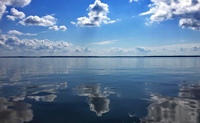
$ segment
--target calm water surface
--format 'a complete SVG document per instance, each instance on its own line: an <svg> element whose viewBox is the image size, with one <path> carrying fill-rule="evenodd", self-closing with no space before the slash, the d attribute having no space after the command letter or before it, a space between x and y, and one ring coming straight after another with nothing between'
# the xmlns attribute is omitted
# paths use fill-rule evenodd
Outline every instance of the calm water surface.
<svg viewBox="0 0 200 123"><path fill-rule="evenodd" d="M200 123L200 58L65 58L34 58L30 59L10 58L11 59L1 58L0 61L0 123L81 123L167 123Z"/></svg>

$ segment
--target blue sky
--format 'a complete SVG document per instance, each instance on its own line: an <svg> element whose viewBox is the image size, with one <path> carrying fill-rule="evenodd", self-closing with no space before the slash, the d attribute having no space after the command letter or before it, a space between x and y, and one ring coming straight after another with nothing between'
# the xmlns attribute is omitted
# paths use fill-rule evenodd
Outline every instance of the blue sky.
<svg viewBox="0 0 200 123"><path fill-rule="evenodd" d="M0 55L198 55L200 52L200 6L200 0L140 0L136 1L122 0L64 0L39 0L13 0L0 0L0 8L4 8L0 12Z"/></svg>

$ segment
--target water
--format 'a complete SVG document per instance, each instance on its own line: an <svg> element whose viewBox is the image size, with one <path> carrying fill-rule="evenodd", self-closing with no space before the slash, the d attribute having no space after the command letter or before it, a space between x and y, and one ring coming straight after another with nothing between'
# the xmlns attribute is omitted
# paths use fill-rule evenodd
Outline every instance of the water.
<svg viewBox="0 0 200 123"><path fill-rule="evenodd" d="M1 58L0 61L0 123L22 123L26 122L31 123L135 123L200 123L200 58L65 58L32 58L28 59L24 58L9 58L11 59Z"/></svg>

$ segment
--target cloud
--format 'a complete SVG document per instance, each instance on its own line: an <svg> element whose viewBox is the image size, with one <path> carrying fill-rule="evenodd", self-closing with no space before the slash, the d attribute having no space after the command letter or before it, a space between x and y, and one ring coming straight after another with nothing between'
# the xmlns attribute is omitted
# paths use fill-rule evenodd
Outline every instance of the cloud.
<svg viewBox="0 0 200 123"><path fill-rule="evenodd" d="M62 25L63 26L59 26L59 29L57 25L56 25L52 27L49 27L49 29L56 31L58 31L60 29L62 31L66 31L67 30L66 26Z"/></svg>
<svg viewBox="0 0 200 123"><path fill-rule="evenodd" d="M15 21L16 18L15 17L11 15L9 15L6 16L8 19L9 20Z"/></svg>
<svg viewBox="0 0 200 123"><path fill-rule="evenodd" d="M59 29L57 25L56 25L52 27L49 27L49 29L57 31L60 29L60 30L65 31L67 30L67 27L63 25L61 26L59 26Z"/></svg>
<svg viewBox="0 0 200 123"><path fill-rule="evenodd" d="M186 48L182 48L181 46L180 51L183 52L187 51L187 49Z"/></svg>
<svg viewBox="0 0 200 123"><path fill-rule="evenodd" d="M2 30L0 28L0 33L2 33Z"/></svg>
<svg viewBox="0 0 200 123"><path fill-rule="evenodd" d="M10 6L19 7L23 7L29 4L30 4L31 0L1 0L3 1L7 1L5 2L6 4L6 5Z"/></svg>
<svg viewBox="0 0 200 123"><path fill-rule="evenodd" d="M6 10L6 6L5 3L1 2L0 3L0 19L1 19Z"/></svg>
<svg viewBox="0 0 200 123"><path fill-rule="evenodd" d="M35 35L33 34L27 33L23 33L16 30L12 30L8 32L8 35L3 35L5 34L0 35L0 48L1 54L4 54L11 53L11 55L14 53L23 55L24 53L31 54L43 54L47 55L54 54L56 55L61 54L66 55L66 53L76 55L77 55L78 52L80 55L84 55L86 53L96 53L96 51L88 47L73 47L73 44L65 41L53 41L46 39L42 40L34 39L20 39L15 36L16 35Z"/></svg>
<svg viewBox="0 0 200 123"><path fill-rule="evenodd" d="M129 0L129 3L132 3L134 1L134 2L138 2L138 0L133 0Z"/></svg>
<svg viewBox="0 0 200 123"><path fill-rule="evenodd" d="M62 25L64 26L59 26L59 29L63 31L66 31L67 30L66 26Z"/></svg>
<svg viewBox="0 0 200 123"><path fill-rule="evenodd" d="M200 44L177 44L161 46L153 47L146 47L138 46L127 48L118 47L114 47L106 49L91 49L91 47L81 47L75 46L74 48L73 44L69 43L65 41L51 41L47 39L43 40L33 39L20 39L15 36L16 35L34 35L36 34L24 33L20 32L16 30L10 30L7 35L1 34L0 37L0 49L1 55L9 54L11 55L15 54L19 54L24 55L24 53L33 54L37 54L37 53L41 54L50 55L54 54L55 55L66 55L67 52L69 56L70 55L100 55L122 55L127 56L148 55L199 55L200 51ZM92 44L103 45L104 45L116 42L118 40L114 40L110 41L106 41L94 43Z"/></svg>
<svg viewBox="0 0 200 123"><path fill-rule="evenodd" d="M200 46L194 46L192 50L195 51L200 51Z"/></svg>
<svg viewBox="0 0 200 123"><path fill-rule="evenodd" d="M179 26L182 26L184 28L189 28L195 30L200 30L200 20L192 19L181 19L179 22Z"/></svg>
<svg viewBox="0 0 200 123"><path fill-rule="evenodd" d="M1 0L0 3L0 20L4 14L5 12L6 14L6 10L7 6L19 7L23 7L30 4L31 0Z"/></svg>
<svg viewBox="0 0 200 123"><path fill-rule="evenodd" d="M54 51L61 52L68 52L73 45L70 43L63 41L56 41L56 42L48 40L48 39L43 40L33 39L24 39L20 40L20 39L14 36L4 35L0 35L0 49L2 49L10 51L16 51L20 52L25 51L34 52L32 51L49 52L56 52Z"/></svg>
<svg viewBox="0 0 200 123"><path fill-rule="evenodd" d="M52 27L49 27L49 29L56 31L60 30L59 29L57 25L56 25Z"/></svg>
<svg viewBox="0 0 200 123"><path fill-rule="evenodd" d="M142 53L146 53L151 52L151 50L147 48L143 47L136 47L135 49L140 52Z"/></svg>
<svg viewBox="0 0 200 123"><path fill-rule="evenodd" d="M21 35L34 36L38 34L23 33L16 30L10 30L8 33L8 34L13 35Z"/></svg>
<svg viewBox="0 0 200 123"><path fill-rule="evenodd" d="M75 50L75 52L83 52L88 53L93 52L93 50L87 47L76 47Z"/></svg>
<svg viewBox="0 0 200 123"><path fill-rule="evenodd" d="M10 30L8 33L8 34L13 35L22 35L23 33L16 30Z"/></svg>
<svg viewBox="0 0 200 123"><path fill-rule="evenodd" d="M111 19L107 17L107 15L109 12L108 5L104 3L103 4L100 0L96 0L94 4L89 5L89 8L87 10L89 11L88 16L89 17L84 16L86 17L81 17L77 19L79 21L76 24L76 26L87 27L99 27L102 23L106 24L113 23L114 23L118 20L111 20ZM74 24L76 23L72 22L70 23Z"/></svg>
<svg viewBox="0 0 200 123"><path fill-rule="evenodd" d="M25 14L22 12L21 12L14 8L11 9L11 14L13 15L7 15L6 17L10 20L15 21L15 19L21 19L25 18Z"/></svg>
<svg viewBox="0 0 200 123"><path fill-rule="evenodd" d="M150 8L150 10L146 12L140 14L140 16L145 15L151 15L150 18L150 24L154 22L161 22L165 20L174 19L176 18L181 20L179 22L179 26L180 26L184 28L189 28L195 30L200 30L200 0L151 0L152 4L148 5Z"/></svg>
<svg viewBox="0 0 200 123"><path fill-rule="evenodd" d="M71 21L70 23L74 25L76 25L76 22Z"/></svg>
<svg viewBox="0 0 200 123"><path fill-rule="evenodd" d="M38 35L36 34L24 33L23 34L23 35L32 36Z"/></svg>
<svg viewBox="0 0 200 123"><path fill-rule="evenodd" d="M138 46L130 48L124 48L116 47L110 48L109 50L105 50L104 49L105 53L109 53L108 52L115 55L117 54L124 55L198 55L200 52L200 44L172 44L174 45L169 45L154 47L144 47Z"/></svg>
<svg viewBox="0 0 200 123"><path fill-rule="evenodd" d="M113 47L115 48L112 48L108 51L111 53L123 53L125 51L121 48Z"/></svg>
<svg viewBox="0 0 200 123"><path fill-rule="evenodd" d="M46 27L49 26L53 26L57 23L57 19L50 15L45 16L41 17L35 16L30 15L32 16L29 16L21 21L19 23L25 26L25 25L32 26L42 26Z"/></svg>
<svg viewBox="0 0 200 123"><path fill-rule="evenodd" d="M91 44L104 45L115 43L117 40L112 40L110 41L106 41L94 43L89 43Z"/></svg>
<svg viewBox="0 0 200 123"><path fill-rule="evenodd" d="M183 53L189 54L187 53L192 54L198 54L200 50L200 44L175 44L173 45L169 45L157 47L152 47L150 48L149 46L149 48L151 51L152 52L169 53L171 53L169 52L176 54L185 54Z"/></svg>

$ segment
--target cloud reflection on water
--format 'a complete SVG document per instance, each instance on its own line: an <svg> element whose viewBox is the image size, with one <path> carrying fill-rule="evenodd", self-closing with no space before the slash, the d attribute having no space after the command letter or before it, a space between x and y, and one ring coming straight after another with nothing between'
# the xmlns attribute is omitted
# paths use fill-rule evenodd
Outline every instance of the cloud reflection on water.
<svg viewBox="0 0 200 123"><path fill-rule="evenodd" d="M107 122L112 116L115 118L119 116L119 120L127 120L124 114L132 121L144 117L141 122L162 123L187 123L185 122L195 123L199 122L199 103L200 95L199 97L200 84L194 85L186 83L180 83L181 89L179 92L179 97L172 98L170 94L177 95L178 88L177 84L182 80L189 80L190 78L199 79L198 75L200 63L198 60L189 58L185 59L174 59L170 58L160 59L159 58L155 59L147 58L149 59L116 59L111 59L34 59L21 59L9 60L1 59L0 70L0 89L1 95L5 97L6 99L14 103L26 101L32 102L37 109L38 104L45 102L55 102L51 104L52 108L59 109L59 105L63 109L59 114L55 114L52 112L47 112L54 116L58 115L62 116L62 112L69 119L78 114L84 114L85 110L80 110L81 108L85 109L77 96L71 95L70 88L76 88L77 95L87 99L88 107L86 104L86 109L92 111L89 115L92 118L98 118L101 116L106 116L101 118ZM167 97L155 94L149 99L154 101L150 104L148 99L143 102L139 102L141 98L147 98L145 94L149 95L150 93L141 94L144 88L148 88L147 92L153 91L155 93L166 94ZM129 114L129 118L126 113L129 113L129 109L139 109L136 105L141 103L141 112L146 112L146 108L148 107L148 116L144 113L139 112L137 116ZM117 99L111 100L111 94L115 94L115 90L108 86L113 86L119 89L122 96ZM67 88L68 83L55 83L55 81L64 81L68 80L70 87L69 89L61 91L59 90ZM96 82L102 84L88 83L81 86L82 81ZM163 90L174 91L170 93L162 91ZM19 123L28 121L28 120L21 118L23 120ZM49 109L49 105L45 105L45 109ZM84 116L79 119L87 120ZM144 81L147 83L151 83L144 86ZM36 115L41 113L39 112L35 112ZM8 104L2 104L2 106L6 106ZM113 110L110 111L111 105ZM47 110L42 110L46 113ZM17 117L16 114L12 117ZM8 108L10 110L16 110ZM66 111L72 109L68 112Z"/></svg>
<svg viewBox="0 0 200 123"><path fill-rule="evenodd" d="M0 83L0 85L1 93L6 94L7 94L7 97L11 99L11 100L15 102L20 101L26 100L25 99L26 97L30 99L35 99L36 101L53 102L54 100L57 96L58 90L67 88L67 82L59 83L50 84L42 85L29 85L32 83L28 82L11 82L9 83ZM16 88L11 91L6 90L8 89L3 89L8 87L12 87Z"/></svg>
<svg viewBox="0 0 200 123"><path fill-rule="evenodd" d="M182 82L180 85L181 88L179 92L179 97L186 98L200 99L200 82L199 80L198 84L193 84L185 82Z"/></svg>
<svg viewBox="0 0 200 123"><path fill-rule="evenodd" d="M100 85L98 84L91 84L87 85L77 86L76 91L77 89L77 94L80 96L85 96L89 97L87 99L87 103L89 104L90 108L91 111L95 112L97 116L102 116L102 114L109 112L109 108L110 100L109 101L108 96L111 94L115 94L111 88L107 88L101 89Z"/></svg>
<svg viewBox="0 0 200 123"><path fill-rule="evenodd" d="M50 94L52 95L40 96L28 96L28 98L33 99L35 99L37 101L52 102L54 101L54 100L57 96L58 95Z"/></svg>
<svg viewBox="0 0 200 123"><path fill-rule="evenodd" d="M35 101L53 102L54 100L57 96L57 94L56 96L58 90L60 89L64 89L67 88L67 82L63 82L65 83L58 83L46 85L40 85L32 86L28 86L27 89L30 90L26 92L30 95L32 96L26 96L30 99L35 99ZM40 89L36 91L30 91L33 89ZM45 95L40 95L40 93L45 93Z"/></svg>
<svg viewBox="0 0 200 123"><path fill-rule="evenodd" d="M191 81L181 81L180 85L179 83L180 89L178 93L178 97L171 97L163 96L160 94L151 94L151 98L150 101L154 101L148 107L148 116L142 119L141 122L142 123L199 123L200 121L200 114L199 116L200 110L200 93L199 95L200 89L200 80L198 84L192 84L195 82Z"/></svg>
<svg viewBox="0 0 200 123"><path fill-rule="evenodd" d="M200 101L189 99L173 97L166 97L159 94L154 94L150 95L152 96L151 98L154 102L148 106L148 116L140 121L142 122L140 123L199 123L200 104Z"/></svg>
<svg viewBox="0 0 200 123"><path fill-rule="evenodd" d="M28 122L32 120L33 120L33 111L30 109L31 105L27 103L23 102L13 102L7 101L9 100L3 97L0 97L0 123L21 123ZM10 108L11 107L13 108Z"/></svg>

